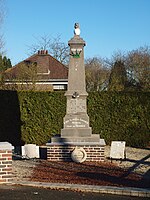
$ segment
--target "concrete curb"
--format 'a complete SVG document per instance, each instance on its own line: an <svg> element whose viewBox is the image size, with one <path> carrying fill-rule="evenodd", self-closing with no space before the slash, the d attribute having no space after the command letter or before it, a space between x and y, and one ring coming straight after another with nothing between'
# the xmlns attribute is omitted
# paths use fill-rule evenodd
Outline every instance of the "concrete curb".
<svg viewBox="0 0 150 200"><path fill-rule="evenodd" d="M55 183L38 182L20 181L15 181L11 184L15 184L25 186L40 187L54 189L62 189L78 191L87 192L91 192L107 194L125 195L128 196L145 197L150 197L150 190L148 189L136 188L128 187L120 188L122 187L104 186L86 185L75 184L71 184Z"/></svg>

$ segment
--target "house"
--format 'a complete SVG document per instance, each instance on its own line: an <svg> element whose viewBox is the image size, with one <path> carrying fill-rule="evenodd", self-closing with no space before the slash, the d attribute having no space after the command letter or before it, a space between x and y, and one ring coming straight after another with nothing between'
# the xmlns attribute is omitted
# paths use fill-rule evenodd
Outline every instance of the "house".
<svg viewBox="0 0 150 200"><path fill-rule="evenodd" d="M47 50L40 50L35 54L14 66L5 71L4 75L5 85L9 88L13 87L17 89L27 89L44 90L65 90L67 89L68 79L68 68L53 57L49 54Z"/></svg>

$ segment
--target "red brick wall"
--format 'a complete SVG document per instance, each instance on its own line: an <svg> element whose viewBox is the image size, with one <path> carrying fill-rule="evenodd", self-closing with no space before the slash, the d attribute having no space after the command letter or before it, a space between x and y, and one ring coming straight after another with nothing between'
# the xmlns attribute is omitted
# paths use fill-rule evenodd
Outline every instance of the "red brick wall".
<svg viewBox="0 0 150 200"><path fill-rule="evenodd" d="M51 146L47 146L47 160L52 161L71 161L71 154L74 149L75 149L76 145L49 145ZM83 147L87 154L87 158L86 161L104 161L104 146L94 145L81 145L78 147Z"/></svg>
<svg viewBox="0 0 150 200"><path fill-rule="evenodd" d="M0 150L0 184L3 183L7 183L12 181L12 151L10 150Z"/></svg>

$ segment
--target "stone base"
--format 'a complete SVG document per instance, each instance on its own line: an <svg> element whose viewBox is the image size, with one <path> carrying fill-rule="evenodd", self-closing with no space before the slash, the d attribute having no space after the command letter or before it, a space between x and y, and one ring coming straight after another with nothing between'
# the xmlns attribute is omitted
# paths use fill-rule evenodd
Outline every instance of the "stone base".
<svg viewBox="0 0 150 200"><path fill-rule="evenodd" d="M86 151L87 155L86 161L94 161L98 162L100 161L104 161L104 151L105 143L103 139L102 140L101 138L99 143L95 142L91 143L86 142L84 143L76 143L78 142L71 143L65 144L67 143L47 143L47 160L50 161L72 161L71 156L71 154L75 148L76 147L81 147Z"/></svg>
<svg viewBox="0 0 150 200"><path fill-rule="evenodd" d="M73 143L79 143L79 144L84 142L84 143L86 142L91 143L95 142L93 143L98 143L99 145L100 141L100 136L97 134L92 134L91 136L87 137L58 137L60 136L56 137L52 137L51 140L52 143L66 143L64 144L68 143L66 144L70 143L68 144Z"/></svg>
<svg viewBox="0 0 150 200"><path fill-rule="evenodd" d="M87 127L89 128L77 128L79 129L71 128L66 128L65 130L65 128L61 130L61 137L66 138L66 137L70 137L70 135L73 137L91 137L92 131L91 127Z"/></svg>

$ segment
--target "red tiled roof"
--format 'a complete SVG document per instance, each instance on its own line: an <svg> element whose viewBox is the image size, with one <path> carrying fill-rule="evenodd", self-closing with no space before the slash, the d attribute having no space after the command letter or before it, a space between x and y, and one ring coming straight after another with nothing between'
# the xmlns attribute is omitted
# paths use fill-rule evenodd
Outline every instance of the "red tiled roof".
<svg viewBox="0 0 150 200"><path fill-rule="evenodd" d="M58 79L68 79L68 68L53 57L49 54L48 55L47 51L41 50L42 51L38 51L38 53L33 55L30 57L19 63L13 67L5 71L6 76L8 75L9 78L9 74L10 75L17 79L17 72L19 71L19 67L23 64L36 63L37 65L37 73L40 80Z"/></svg>

